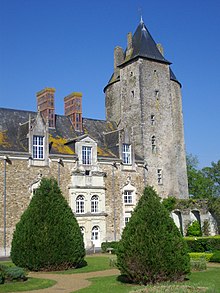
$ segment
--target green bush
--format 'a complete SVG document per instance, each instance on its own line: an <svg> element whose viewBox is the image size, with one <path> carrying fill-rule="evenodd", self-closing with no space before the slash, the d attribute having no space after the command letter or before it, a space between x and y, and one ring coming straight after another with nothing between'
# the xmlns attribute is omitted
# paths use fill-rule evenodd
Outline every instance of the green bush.
<svg viewBox="0 0 220 293"><path fill-rule="evenodd" d="M5 269L5 279L8 281L15 281L13 280L19 281L23 281L27 280L27 278L26 273L24 269L19 267L8 267L6 268Z"/></svg>
<svg viewBox="0 0 220 293"><path fill-rule="evenodd" d="M163 199L162 203L164 206L168 211L168 212L172 212L174 210L177 203L177 199L174 197L169 197L164 199Z"/></svg>
<svg viewBox="0 0 220 293"><path fill-rule="evenodd" d="M187 230L186 236L195 236L197 237L202 236L202 232L201 227L199 221L193 221L189 226Z"/></svg>
<svg viewBox="0 0 220 293"><path fill-rule="evenodd" d="M5 280L5 276L4 272L0 270L0 284L4 284Z"/></svg>
<svg viewBox="0 0 220 293"><path fill-rule="evenodd" d="M112 253L113 253L113 254L117 252L119 242L117 241L114 241L110 242L103 242L101 245L102 252L104 253L108 252L108 249L110 248L114 249L110 252Z"/></svg>
<svg viewBox="0 0 220 293"><path fill-rule="evenodd" d="M220 251L216 251L212 254L214 255L210 258L210 262L215 262L220 263Z"/></svg>
<svg viewBox="0 0 220 293"><path fill-rule="evenodd" d="M34 271L43 270L62 270L79 266L83 261L85 254L83 239L78 223L73 213L66 200L64 199L55 179L47 179L43 178L41 182L40 187L36 190L34 195L27 210L23 213L14 233L12 242L11 255L12 261L17 265Z"/></svg>
<svg viewBox="0 0 220 293"><path fill-rule="evenodd" d="M207 269L207 263L205 257L202 257L198 259L191 259L190 262L191 270L194 271L202 271Z"/></svg>
<svg viewBox="0 0 220 293"><path fill-rule="evenodd" d="M185 239L187 243L189 252L204 252L211 251L220 250L220 236L210 236L208 237L185 237Z"/></svg>
<svg viewBox="0 0 220 293"><path fill-rule="evenodd" d="M205 259L208 263L213 255L213 253L203 253L191 252L193 253L189 253L190 259L191 260L197 260L201 258L205 258Z"/></svg>
<svg viewBox="0 0 220 293"><path fill-rule="evenodd" d="M188 274L190 270L190 265L189 256L187 252L187 246L174 222L169 215L169 214L165 207L160 203L160 199L152 187L146 187L142 196L133 212L130 220L124 229L119 244L117 254L118 267L123 275L131 282L145 284L166 281L182 280L186 274Z"/></svg>

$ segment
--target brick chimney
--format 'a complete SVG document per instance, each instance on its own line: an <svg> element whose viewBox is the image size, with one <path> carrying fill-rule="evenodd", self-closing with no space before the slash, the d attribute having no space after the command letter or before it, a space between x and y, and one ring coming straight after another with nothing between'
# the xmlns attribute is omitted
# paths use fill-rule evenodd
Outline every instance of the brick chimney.
<svg viewBox="0 0 220 293"><path fill-rule="evenodd" d="M38 92L37 93L36 95L37 99L37 106L38 110L42 115L45 122L48 120L49 124L49 127L54 128L55 126L55 114L54 97L55 89L53 88L46 88Z"/></svg>
<svg viewBox="0 0 220 293"><path fill-rule="evenodd" d="M74 92L64 98L64 111L65 115L69 117L76 131L82 132L82 93L78 92Z"/></svg>

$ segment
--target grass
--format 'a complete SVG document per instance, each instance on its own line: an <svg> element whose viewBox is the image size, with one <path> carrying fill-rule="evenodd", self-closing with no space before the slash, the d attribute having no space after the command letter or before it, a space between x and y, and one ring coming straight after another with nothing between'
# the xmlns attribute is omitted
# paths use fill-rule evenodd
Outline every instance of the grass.
<svg viewBox="0 0 220 293"><path fill-rule="evenodd" d="M220 293L220 267L212 267L214 268L209 268L205 271L201 272L194 272L189 276L189 280L185 281L181 283L173 283L158 285L153 287L151 286L146 287L122 283L117 280L117 276L103 277L93 278L89 280L93 281L91 286L77 291L75 292L82 293L113 293L111 292L118 293L127 293L142 289L140 292L142 293L153 292L159 293L160 292L175 292L177 293L182 292L186 293L187 292L205 292ZM199 287L206 287L208 290L200 289L202 290L195 289ZM181 287L185 285L185 288Z"/></svg>
<svg viewBox="0 0 220 293"><path fill-rule="evenodd" d="M85 259L87 263L87 266L80 268L74 269L70 269L66 271L57 272L55 273L66 274L85 273L90 272L101 271L109 269L111 269L110 264L110 259L116 259L116 256L86 256Z"/></svg>
<svg viewBox="0 0 220 293"><path fill-rule="evenodd" d="M16 282L1 284L0 287L0 293L13 292L26 291L28 292L32 290L36 290L46 288L53 286L56 282L57 281L45 279L32 278L28 278L28 280L24 282Z"/></svg>

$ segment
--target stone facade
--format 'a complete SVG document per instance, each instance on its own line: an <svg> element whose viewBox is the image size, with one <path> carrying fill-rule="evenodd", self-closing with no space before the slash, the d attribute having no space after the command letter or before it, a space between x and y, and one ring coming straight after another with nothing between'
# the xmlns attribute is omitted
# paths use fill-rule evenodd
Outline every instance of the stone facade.
<svg viewBox="0 0 220 293"><path fill-rule="evenodd" d="M54 100L54 89L47 88L37 93L39 103L44 103L36 112L23 111L8 109L0 109L0 195L0 215L0 255L9 255L13 231L23 212L27 209L35 189L39 186L42 177L53 177L57 179L63 194L70 206L77 219L84 237L85 248L90 249L100 246L102 242L107 241L119 240L124 227L129 220L131 214L143 191L145 185L152 185L162 198L173 196L187 200L188 195L181 95L180 85L170 68L170 63L161 54L142 21L141 21L133 37L131 33L128 34L128 47L124 53L121 47L116 47L114 54L114 73L104 90L106 95L106 121L93 119L82 118L81 93L73 93L67 96L64 100L66 107L65 116L55 115ZM183 211L175 210L172 215L178 227L185 233L187 225L198 217L198 213L194 211ZM211 215L206 211L201 211L200 223L208 219L212 221ZM213 227L211 234L216 233Z"/></svg>

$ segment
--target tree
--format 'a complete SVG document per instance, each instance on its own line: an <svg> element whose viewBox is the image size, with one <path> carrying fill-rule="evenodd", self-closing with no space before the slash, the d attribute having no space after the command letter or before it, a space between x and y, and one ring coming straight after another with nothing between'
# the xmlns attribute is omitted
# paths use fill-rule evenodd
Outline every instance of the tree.
<svg viewBox="0 0 220 293"><path fill-rule="evenodd" d="M220 196L220 161L219 159L217 163L212 162L211 165L211 167L206 167L202 169L202 171L205 177L212 181L214 186L213 187L213 192L214 196Z"/></svg>
<svg viewBox="0 0 220 293"><path fill-rule="evenodd" d="M187 253L187 248L186 244L174 222L166 209L160 202L161 201L152 187L146 187L143 194L134 211L130 220L123 231L121 241L120 239L117 255L118 268L129 280L135 283L143 283L143 284L160 282L169 280L170 281L182 280L186 274L188 274L190 270L189 257Z"/></svg>
<svg viewBox="0 0 220 293"><path fill-rule="evenodd" d="M11 252L12 261L17 265L34 271L43 270L61 270L79 266L83 261L85 254L83 239L78 223L67 202L62 195L62 194L55 179L47 179L43 178L41 182L40 187L36 190L28 208L23 214L17 225L13 236Z"/></svg>
<svg viewBox="0 0 220 293"><path fill-rule="evenodd" d="M203 170L198 170L198 159L190 154L191 155L187 155L187 170L188 182L189 194L195 198L201 199L213 197L215 188L214 183L211 177L206 175L203 168Z"/></svg>

